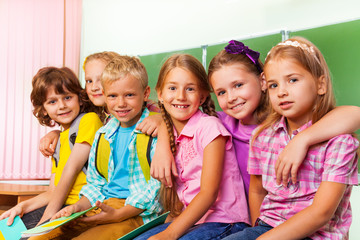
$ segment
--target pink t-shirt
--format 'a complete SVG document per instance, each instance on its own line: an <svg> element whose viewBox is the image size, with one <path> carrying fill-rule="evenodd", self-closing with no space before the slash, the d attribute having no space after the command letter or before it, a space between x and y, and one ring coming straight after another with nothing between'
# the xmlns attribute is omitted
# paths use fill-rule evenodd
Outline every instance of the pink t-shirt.
<svg viewBox="0 0 360 240"><path fill-rule="evenodd" d="M274 227L278 226L294 215L312 204L315 195L322 181L335 182L341 183L347 185L344 195L334 215L329 222L309 237L314 240L319 239L347 239L352 216L349 198L352 190L352 185L358 184L357 171L357 161L356 150L359 145L357 139L348 134L335 137L328 141L310 148L298 172L296 185L289 182L287 188L276 184L275 163L281 151L290 140L286 126L285 119L283 118L271 127L263 131L255 140L250 150L248 168L249 173L255 175L262 175L262 181L264 189L268 192L261 206L260 213L260 219ZM295 135L310 126L310 122L291 133Z"/></svg>
<svg viewBox="0 0 360 240"><path fill-rule="evenodd" d="M243 181L240 173L231 139L231 135L221 123L218 118L209 116L203 113L199 109L191 118L185 126L179 136L176 136L177 152L175 159L179 176L176 180L177 186L177 193L181 202L183 203L185 208L189 205L192 200L200 191L200 185L203 160L203 152L206 146L219 136L229 136L228 140L226 144L226 150L224 160L223 174L219 189L218 197L216 201L202 218L196 224L207 222L219 222L228 223L241 222L250 223Z"/></svg>

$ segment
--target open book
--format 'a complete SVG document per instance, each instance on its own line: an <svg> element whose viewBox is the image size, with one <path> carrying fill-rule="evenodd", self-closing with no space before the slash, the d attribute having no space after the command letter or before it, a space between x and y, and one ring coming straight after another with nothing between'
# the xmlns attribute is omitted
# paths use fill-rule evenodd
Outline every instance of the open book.
<svg viewBox="0 0 360 240"><path fill-rule="evenodd" d="M137 228L120 238L117 240L131 240L139 235L152 228L159 225L164 223L167 216L168 216L169 212L167 212L161 215L149 222Z"/></svg>
<svg viewBox="0 0 360 240"><path fill-rule="evenodd" d="M22 237L29 237L39 235L41 235L49 232L56 228L57 228L77 218L83 215L87 212L97 207L95 206L81 212L74 213L70 216L66 217L62 217L48 222L44 223L43 224L28 230L22 232L21 238Z"/></svg>

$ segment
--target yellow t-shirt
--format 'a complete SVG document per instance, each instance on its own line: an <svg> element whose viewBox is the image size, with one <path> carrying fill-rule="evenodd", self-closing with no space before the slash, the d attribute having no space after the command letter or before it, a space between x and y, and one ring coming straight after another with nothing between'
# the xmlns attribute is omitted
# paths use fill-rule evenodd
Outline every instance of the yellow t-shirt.
<svg viewBox="0 0 360 240"><path fill-rule="evenodd" d="M101 121L96 113L91 112L86 114L81 118L77 135L75 143L83 143L87 142L91 146L93 142L95 135L96 131L103 125ZM60 133L60 145L59 162L57 168L53 159L52 162L52 173L55 173L55 178L54 183L56 187L62 174L64 168L69 157L71 153L69 142L69 129L68 129ZM82 186L86 184L86 176L83 171L80 171L71 189L65 202L65 204L72 204L76 203L79 199L79 193L82 187Z"/></svg>

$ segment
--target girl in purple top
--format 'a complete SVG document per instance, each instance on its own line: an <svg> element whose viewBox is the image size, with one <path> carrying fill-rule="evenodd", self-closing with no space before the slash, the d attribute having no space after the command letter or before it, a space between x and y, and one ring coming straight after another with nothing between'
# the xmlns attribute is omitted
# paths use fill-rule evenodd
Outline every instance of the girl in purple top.
<svg viewBox="0 0 360 240"><path fill-rule="evenodd" d="M209 65L208 75L209 81L214 91L220 106L224 112L218 114L224 125L233 136L233 142L235 146L238 164L244 181L246 192L248 195L250 177L247 171L247 165L249 142L252 132L256 126L264 120L267 115L268 109L268 103L266 95L266 86L261 74L262 74L263 65L259 59L259 53L250 49L242 43L237 41L232 40L229 45L212 59Z"/></svg>
<svg viewBox="0 0 360 240"><path fill-rule="evenodd" d="M352 185L358 185L357 172L357 155L356 151L359 145L358 140L349 134L337 136L327 141L310 148L298 173L298 182L290 182L285 186L277 184L274 167L279 153L292 138L318 120L336 106L329 71L324 58L316 46L304 38L294 37L279 44L271 49L266 59L264 71L272 107L270 115L254 134L249 156L248 170L251 175L250 194L250 210L252 220L257 219L255 227L246 229L242 232L230 236L226 239L348 239L348 232L351 222L351 216L350 197Z"/></svg>
<svg viewBox="0 0 360 240"><path fill-rule="evenodd" d="M236 160L235 152L232 143L231 135L216 117L214 106L210 96L210 88L204 68L198 60L190 55L181 54L171 56L164 64L161 69L156 87L162 114L167 127L171 149L174 155L176 167L179 174L175 179L174 188L161 188L160 198L165 210L170 212L167 223L154 228L136 238L137 240L142 239L220 239L230 234L240 231L248 226L250 222L247 207L247 201L241 175ZM198 109L201 105L203 112Z"/></svg>

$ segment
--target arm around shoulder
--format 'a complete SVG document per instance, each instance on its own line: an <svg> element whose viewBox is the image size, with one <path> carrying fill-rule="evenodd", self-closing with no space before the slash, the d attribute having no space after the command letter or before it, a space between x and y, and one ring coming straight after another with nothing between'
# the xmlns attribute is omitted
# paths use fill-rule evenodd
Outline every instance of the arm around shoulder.
<svg viewBox="0 0 360 240"><path fill-rule="evenodd" d="M40 151L45 157L49 157L53 155L55 150L55 148L59 139L60 133L62 131L58 130L53 130L48 133L43 137L40 139L39 148Z"/></svg>
<svg viewBox="0 0 360 240"><path fill-rule="evenodd" d="M315 144L317 144L330 139L338 135L355 132L356 130L360 128L360 107L354 106L339 106L328 113L317 122L308 128L296 135L288 144L280 154L275 167L277 178L277 183L280 184L281 182L286 185L290 175L293 183L297 182L297 172L305 157L309 147Z"/></svg>
<svg viewBox="0 0 360 240"><path fill-rule="evenodd" d="M158 138L155 153L152 159L150 172L152 177L158 180L163 184L169 187L172 187L171 175L178 176L177 171L173 155L170 149L169 140L169 136L166 128L165 123L162 122L161 127L160 125L158 133Z"/></svg>

